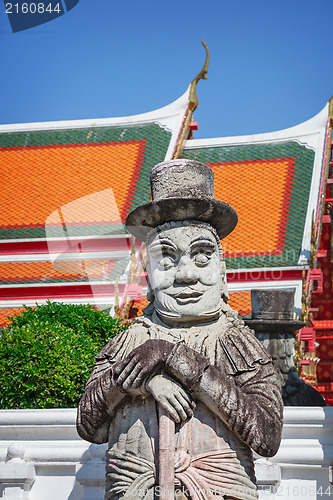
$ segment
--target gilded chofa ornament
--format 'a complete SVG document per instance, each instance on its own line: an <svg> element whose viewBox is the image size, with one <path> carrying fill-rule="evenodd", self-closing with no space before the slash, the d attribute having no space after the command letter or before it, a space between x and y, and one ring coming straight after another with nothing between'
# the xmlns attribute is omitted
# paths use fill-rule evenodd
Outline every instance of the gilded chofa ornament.
<svg viewBox="0 0 333 500"><path fill-rule="evenodd" d="M330 123L330 127L333 127L333 96L332 96L329 101L329 111Z"/></svg>
<svg viewBox="0 0 333 500"><path fill-rule="evenodd" d="M150 304L143 315L130 325L128 329L109 342L100 353L79 405L77 425L78 431L83 438L96 443L108 442L106 458L106 500L130 499L169 500L176 498L199 500L218 498L246 500L258 498L251 448L260 455L268 457L276 453L280 444L283 406L280 386L271 358L254 334L228 305L224 263L220 239L230 233L237 225L237 214L227 203L214 199L213 172L206 165L188 160L175 160L162 163L153 168L151 175L152 201L134 210L127 218L128 229L134 235L145 240L147 245L148 297Z"/></svg>
<svg viewBox="0 0 333 500"><path fill-rule="evenodd" d="M198 74L193 80L190 85L189 99L187 109L184 117L182 126L175 150L173 153L173 159L177 159L181 157L183 150L185 142L189 135L189 129L190 123L192 119L193 113L198 106L199 103L196 90L198 83L200 79L207 79L207 76L209 64L209 51L206 45L203 40L201 42L205 49L206 53L206 57L204 65L200 72Z"/></svg>
<svg viewBox="0 0 333 500"><path fill-rule="evenodd" d="M202 40L201 42L204 47L206 51L206 59L203 67L196 77L195 77L191 83L190 88L189 102L189 106L192 112L197 108L199 103L196 90L197 84L198 83L200 79L207 79L207 76L209 64L209 58L210 56L208 48L204 41Z"/></svg>

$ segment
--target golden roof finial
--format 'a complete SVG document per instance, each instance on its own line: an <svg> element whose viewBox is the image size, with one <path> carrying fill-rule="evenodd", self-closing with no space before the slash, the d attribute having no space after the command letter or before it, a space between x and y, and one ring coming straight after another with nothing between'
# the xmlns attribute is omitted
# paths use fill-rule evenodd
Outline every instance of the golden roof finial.
<svg viewBox="0 0 333 500"><path fill-rule="evenodd" d="M178 137L175 149L172 156L173 159L181 158L186 141L190 130L189 126L192 119L193 111L197 108L199 103L196 91L197 82L201 79L207 79L207 75L209 62L209 51L203 40L202 43L206 51L206 59L203 68L193 80L190 85L188 107L186 111L180 133Z"/></svg>
<svg viewBox="0 0 333 500"><path fill-rule="evenodd" d="M199 80L202 79L207 79L207 75L209 63L209 52L208 48L204 42L203 39L201 42L204 47L206 51L206 57L205 62L203 67L196 77L193 80L190 85L189 101L189 105L190 109L192 112L197 108L199 103L196 91L196 87Z"/></svg>
<svg viewBox="0 0 333 500"><path fill-rule="evenodd" d="M310 255L309 264L311 269L315 268L314 267L314 264L316 252L316 241L315 226L314 209L312 212L311 232L311 244Z"/></svg>
<svg viewBox="0 0 333 500"><path fill-rule="evenodd" d="M333 95L329 100L329 110L330 124L332 128L333 125Z"/></svg>

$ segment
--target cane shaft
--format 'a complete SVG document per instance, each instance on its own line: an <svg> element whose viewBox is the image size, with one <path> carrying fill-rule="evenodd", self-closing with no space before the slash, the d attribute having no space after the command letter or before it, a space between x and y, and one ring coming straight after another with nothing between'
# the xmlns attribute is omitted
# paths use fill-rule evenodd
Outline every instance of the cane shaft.
<svg viewBox="0 0 333 500"><path fill-rule="evenodd" d="M175 449L174 451L175 443L175 423L165 411L162 407L159 407L159 464L158 468L159 472L159 500L175 500L174 485L174 459Z"/></svg>

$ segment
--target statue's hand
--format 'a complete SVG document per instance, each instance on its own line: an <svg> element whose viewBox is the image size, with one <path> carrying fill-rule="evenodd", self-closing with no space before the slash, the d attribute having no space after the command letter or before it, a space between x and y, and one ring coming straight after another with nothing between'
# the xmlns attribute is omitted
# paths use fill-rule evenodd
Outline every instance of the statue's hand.
<svg viewBox="0 0 333 500"><path fill-rule="evenodd" d="M154 340L150 339L140 346L132 350L130 354L123 360L116 362L113 367L113 377L117 386L123 389L136 388L140 386L144 382L147 377L163 367L165 361L175 345L170 342L158 339Z"/></svg>
<svg viewBox="0 0 333 500"><path fill-rule="evenodd" d="M193 416L193 409L195 408L195 404L186 391L182 387L180 384L163 374L159 374L152 377L146 385L147 392L150 392L155 399L164 409L176 423L184 421Z"/></svg>

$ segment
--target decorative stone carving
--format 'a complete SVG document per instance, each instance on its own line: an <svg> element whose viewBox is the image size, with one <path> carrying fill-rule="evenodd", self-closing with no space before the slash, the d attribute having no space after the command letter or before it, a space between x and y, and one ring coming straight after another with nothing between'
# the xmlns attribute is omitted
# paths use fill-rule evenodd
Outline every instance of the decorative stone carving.
<svg viewBox="0 0 333 500"><path fill-rule="evenodd" d="M277 289L275 290L257 289L251 291L252 316L252 320L245 320L246 324L255 330L255 334L258 339L265 347L271 356L278 375L282 390L284 405L289 406L325 406L325 401L317 390L298 377L294 363L295 332L306 325L299 321L293 320L294 308L294 290Z"/></svg>
<svg viewBox="0 0 333 500"><path fill-rule="evenodd" d="M277 494L277 489L281 482L281 468L279 464L275 464L270 462L265 458L261 458L256 460L255 465L255 471L259 493L261 492L261 498L266 498L271 496L271 494Z"/></svg>
<svg viewBox="0 0 333 500"><path fill-rule="evenodd" d="M99 500L102 498L105 487L105 451L106 453L105 445L91 444L88 451L90 459L84 463L76 473L76 480L82 485L84 489L82 500Z"/></svg>
<svg viewBox="0 0 333 500"><path fill-rule="evenodd" d="M174 160L154 166L151 176L153 201L134 210L126 220L130 232L146 241L148 257L149 305L144 315L136 320L129 328L106 345L96 358L96 363L79 405L77 427L81 437L95 443L109 442L106 457L106 500L127 499L153 500L154 496L164 500L177 498L199 500L217 498L249 500L257 497L251 448L262 456L271 457L277 452L281 437L283 408L279 384L271 359L254 334L228 305L225 272L220 239L230 233L237 223L237 215L228 204L213 199L213 175L210 168L198 162L186 160Z"/></svg>
<svg viewBox="0 0 333 500"><path fill-rule="evenodd" d="M0 463L0 496L6 498L13 500L30 499L29 493L36 479L35 468L33 465L24 460L25 450L24 446L19 443L13 443L8 446L6 463Z"/></svg>

